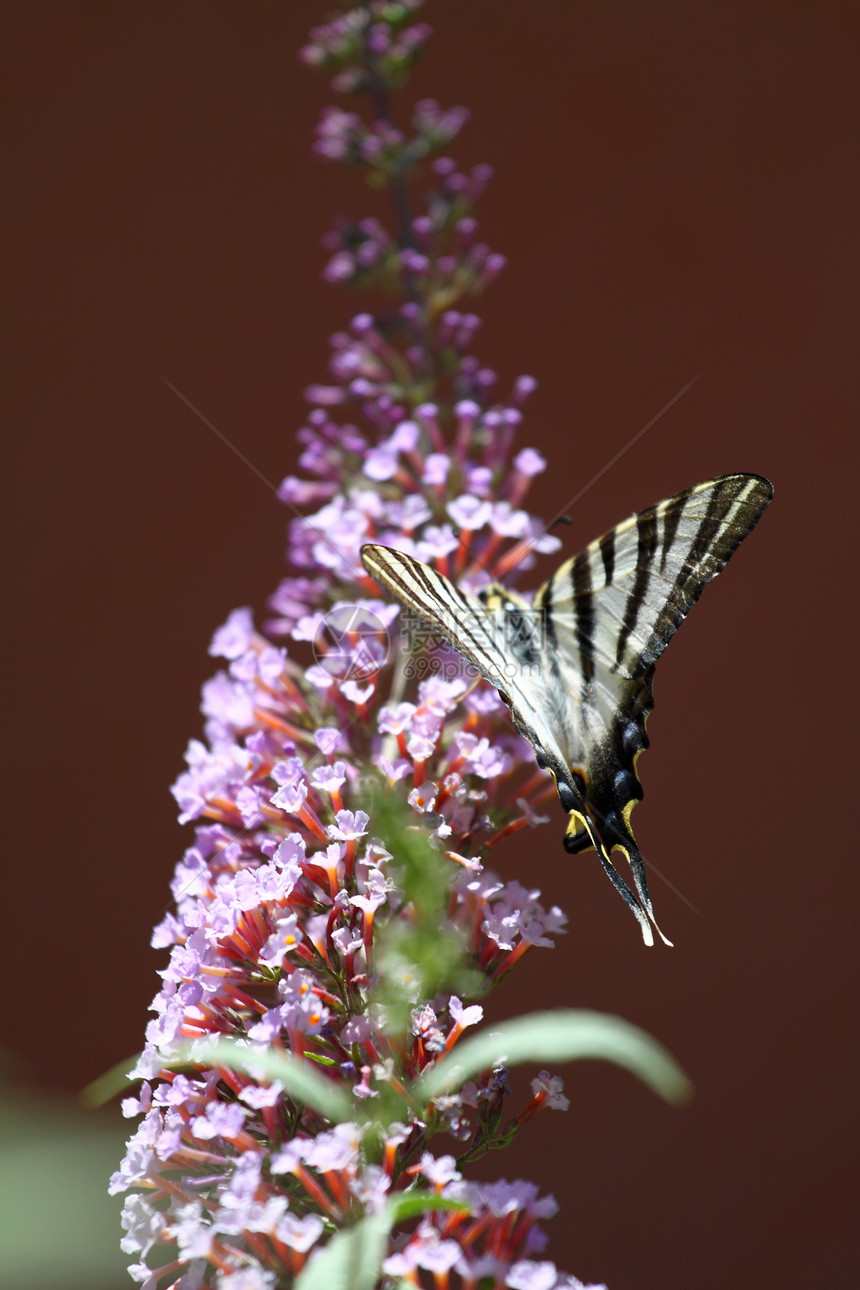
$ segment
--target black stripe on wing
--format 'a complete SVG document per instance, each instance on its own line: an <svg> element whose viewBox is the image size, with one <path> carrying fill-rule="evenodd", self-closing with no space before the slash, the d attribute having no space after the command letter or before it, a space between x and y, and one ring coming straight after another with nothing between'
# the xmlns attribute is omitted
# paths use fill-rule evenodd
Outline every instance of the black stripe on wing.
<svg viewBox="0 0 860 1290"><path fill-rule="evenodd" d="M621 629L618 635L615 660L615 670L621 666L629 638L636 629L649 587L651 576L651 568L657 546L657 522L656 513L653 509L636 516L636 524L638 538L637 561L634 580L627 597Z"/></svg>
<svg viewBox="0 0 860 1290"><path fill-rule="evenodd" d="M604 570L604 583L608 585L613 581L615 552L615 530L612 530L599 539L597 544L600 552Z"/></svg>
<svg viewBox="0 0 860 1290"><path fill-rule="evenodd" d="M571 569L571 579L574 601L576 637L579 649L579 661L582 678L582 690L583 696L595 673L594 655L595 606L592 594L592 579L590 563L583 554L574 560ZM551 615L551 605L547 605L545 613Z"/></svg>
<svg viewBox="0 0 860 1290"><path fill-rule="evenodd" d="M681 516L692 491L687 489L676 495L666 507L663 517L663 533L661 542L660 573L664 572L673 546Z"/></svg>

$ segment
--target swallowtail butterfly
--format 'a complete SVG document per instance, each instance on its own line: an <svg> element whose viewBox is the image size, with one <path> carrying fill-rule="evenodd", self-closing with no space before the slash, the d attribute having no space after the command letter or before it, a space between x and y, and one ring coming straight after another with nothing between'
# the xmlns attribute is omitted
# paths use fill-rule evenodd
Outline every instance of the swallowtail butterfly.
<svg viewBox="0 0 860 1290"><path fill-rule="evenodd" d="M568 853L595 849L606 873L639 922L646 944L653 944L652 924L667 944L655 921L642 858L631 830L630 813L643 795L636 769L637 756L648 746L645 723L653 707L652 684L656 662L708 582L718 574L759 519L772 497L772 485L759 475L731 474L695 486L636 514L562 564L529 603L495 582L475 596L461 592L451 580L407 554L377 545L363 545L360 556L369 575L460 652L496 688L511 711L514 728L532 743L539 766L551 770L568 823L563 843ZM638 901L609 858L617 848L629 864Z"/></svg>

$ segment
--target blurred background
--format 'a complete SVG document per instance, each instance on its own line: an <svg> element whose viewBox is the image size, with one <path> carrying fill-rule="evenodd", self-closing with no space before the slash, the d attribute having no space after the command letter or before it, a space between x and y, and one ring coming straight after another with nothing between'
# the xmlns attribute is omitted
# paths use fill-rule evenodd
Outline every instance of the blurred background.
<svg viewBox="0 0 860 1290"><path fill-rule="evenodd" d="M697 1094L689 1109L671 1110L617 1069L582 1065L566 1070L569 1113L537 1117L508 1155L482 1161L481 1176L532 1177L561 1201L546 1256L612 1290L843 1286L856 1266L856 1047L852 981L857 936L850 714L856 416L856 177L855 4L752 0L684 2L430 0L424 14L434 29L413 93L468 106L473 120L451 150L461 163L491 162L497 174L478 212L484 236L511 264L477 307L485 322L476 350L508 386L523 371L540 380L520 437L551 460L529 503L547 518L569 509L574 527L559 530L570 553L633 511L714 474L746 469L774 479L777 498L756 532L692 616L659 671L636 833L667 884L651 877L659 920L677 948L648 951L594 859L563 854L561 816L496 853L495 862L568 910L571 929L556 952L534 950L488 1004L490 1018L565 1004L616 1012L657 1036L692 1076ZM147 948L185 840L168 790L201 723L197 707L211 632L237 604L261 610L280 577L287 515L264 485L158 379L162 372L273 482L294 469L305 385L326 376L327 338L363 304L322 283L320 238L336 214L384 213L383 198L308 156L316 113L335 96L295 58L307 27L327 14L324 3L49 3L5 4L6 275L7 695L4 1126L6 1175L0 1210L32 1245L5 1245L4 1287L127 1285L106 1178L121 1151L118 1116L70 1110L81 1086L140 1047L163 955ZM696 375L696 384L604 472L604 467Z"/></svg>

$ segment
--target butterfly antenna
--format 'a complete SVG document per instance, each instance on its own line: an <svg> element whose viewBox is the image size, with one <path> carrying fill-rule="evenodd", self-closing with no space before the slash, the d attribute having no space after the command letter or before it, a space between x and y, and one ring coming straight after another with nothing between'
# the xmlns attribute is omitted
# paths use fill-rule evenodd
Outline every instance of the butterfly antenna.
<svg viewBox="0 0 860 1290"><path fill-rule="evenodd" d="M473 692L479 684L483 678L479 672L476 675L469 685L467 689L462 692L458 697L457 702L461 702Z"/></svg>

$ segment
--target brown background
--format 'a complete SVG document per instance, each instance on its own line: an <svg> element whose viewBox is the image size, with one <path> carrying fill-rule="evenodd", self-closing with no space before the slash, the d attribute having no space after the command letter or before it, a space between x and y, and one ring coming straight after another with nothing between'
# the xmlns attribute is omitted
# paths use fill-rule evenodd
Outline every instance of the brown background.
<svg viewBox="0 0 860 1290"><path fill-rule="evenodd" d="M854 782L849 763L855 650L846 549L854 494L856 277L851 39L855 5L835 3L435 0L424 12L436 31L414 89L470 107L474 120L452 151L465 163L490 160L498 174L479 212L485 236L511 263L484 301L479 353L507 382L524 370L541 380L521 439L550 455L551 468L532 495L533 509L553 516L696 374L699 382L576 502L571 551L639 507L718 472L747 468L775 479L776 501L757 532L692 617L661 668L637 827L643 848L687 900L652 879L659 915L678 948L648 952L593 858L565 858L559 820L509 849L503 863L570 911L570 933L555 954L535 950L490 1005L491 1016L566 1004L616 1011L659 1037L689 1070L698 1091L689 1110L671 1110L613 1068L569 1069L569 1115L539 1117L508 1156L490 1159L483 1172L536 1178L563 1202L547 1251L560 1265L618 1290L847 1285L855 1204L850 982L857 929ZM279 578L286 517L265 487L157 378L162 371L275 483L294 466L304 384L325 376L326 339L361 303L320 284L319 238L335 212L376 208L354 176L308 158L312 124L329 91L294 59L306 26L326 10L316 3L28 3L6 5L10 144L6 473L9 489L6 877L4 1040L30 1084L70 1091L139 1047L161 956L146 948L183 841L168 788L200 723L197 706L211 630L239 603L260 608Z"/></svg>

